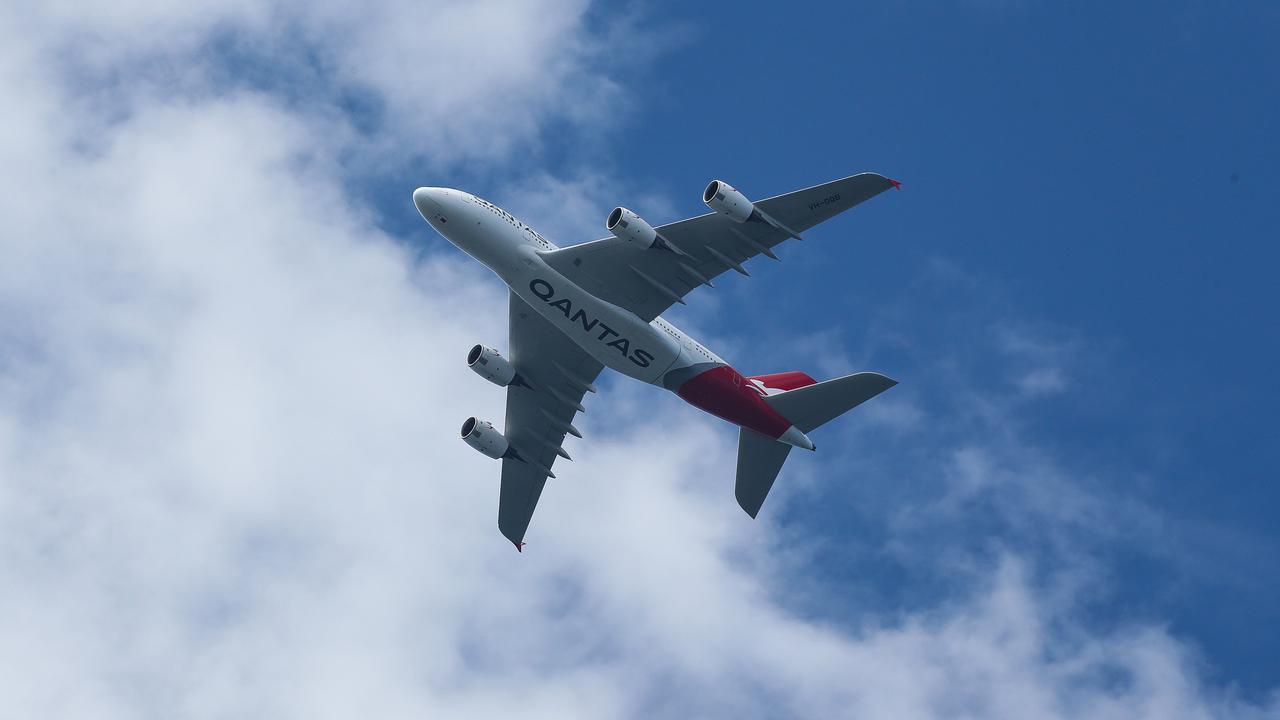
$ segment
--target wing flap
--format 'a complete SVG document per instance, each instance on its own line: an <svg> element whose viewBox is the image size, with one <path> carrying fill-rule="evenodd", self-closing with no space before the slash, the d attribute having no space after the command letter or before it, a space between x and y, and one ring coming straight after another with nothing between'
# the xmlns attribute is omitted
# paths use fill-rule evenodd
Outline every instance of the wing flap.
<svg viewBox="0 0 1280 720"><path fill-rule="evenodd" d="M501 533L519 549L523 544L523 539L547 479L546 473L520 460L507 458L503 460L499 503L498 526Z"/></svg>

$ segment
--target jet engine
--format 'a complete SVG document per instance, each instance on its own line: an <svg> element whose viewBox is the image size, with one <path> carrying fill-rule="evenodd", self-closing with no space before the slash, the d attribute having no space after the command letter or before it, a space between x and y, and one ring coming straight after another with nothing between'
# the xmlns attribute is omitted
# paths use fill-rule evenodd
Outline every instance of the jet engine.
<svg viewBox="0 0 1280 720"><path fill-rule="evenodd" d="M490 458L499 459L507 455L510 450L510 444L504 435L496 430L495 426L490 422L479 420L475 417L469 417L463 424L461 428L461 437L470 446Z"/></svg>
<svg viewBox="0 0 1280 720"><path fill-rule="evenodd" d="M514 366L498 352L492 348L477 343L469 352L467 356L467 365L478 374L493 383L504 387L514 383L519 384Z"/></svg>
<svg viewBox="0 0 1280 720"><path fill-rule="evenodd" d="M750 219L756 209L752 202L747 199L742 193L723 181L713 180L707 186L703 194L704 203L713 210L727 216L740 224Z"/></svg>
<svg viewBox="0 0 1280 720"><path fill-rule="evenodd" d="M659 239L656 230L634 212L626 208L616 207L608 216L606 222L606 228L618 238L635 243L646 248L652 248L655 244L659 244Z"/></svg>

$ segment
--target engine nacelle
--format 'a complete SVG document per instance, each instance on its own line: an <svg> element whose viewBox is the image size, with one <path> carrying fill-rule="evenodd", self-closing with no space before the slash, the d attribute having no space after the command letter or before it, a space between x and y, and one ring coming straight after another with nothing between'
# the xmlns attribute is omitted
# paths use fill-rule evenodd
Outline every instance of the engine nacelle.
<svg viewBox="0 0 1280 720"><path fill-rule="evenodd" d="M468 367L487 380L497 385L504 387L509 385L516 381L517 375L514 366L494 349L477 343L469 352L467 356Z"/></svg>
<svg viewBox="0 0 1280 720"><path fill-rule="evenodd" d="M718 180L712 180L707 186L703 194L704 203L713 210L730 218L739 223L743 223L750 219L756 209L753 204L744 195L724 181Z"/></svg>
<svg viewBox="0 0 1280 720"><path fill-rule="evenodd" d="M606 222L606 228L618 238L631 242L646 248L652 248L659 240L656 230L634 212L626 208L616 207L608 216Z"/></svg>
<svg viewBox="0 0 1280 720"><path fill-rule="evenodd" d="M470 446L490 458L499 459L507 455L510 449L510 444L504 435L496 430L495 426L490 422L479 420L475 417L469 417L463 424L461 428L461 437Z"/></svg>

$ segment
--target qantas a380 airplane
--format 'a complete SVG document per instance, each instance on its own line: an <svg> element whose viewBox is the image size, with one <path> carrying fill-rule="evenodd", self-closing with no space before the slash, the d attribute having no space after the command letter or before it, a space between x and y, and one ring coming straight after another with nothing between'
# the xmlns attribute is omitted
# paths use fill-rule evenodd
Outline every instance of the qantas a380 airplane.
<svg viewBox="0 0 1280 720"><path fill-rule="evenodd" d="M504 432L472 416L462 424L461 437L477 451L502 461L498 526L518 550L556 457L570 458L561 445L566 434L582 435L571 423L586 392L595 392L594 380L605 366L641 381L671 390L689 403L740 427L735 495L742 508L755 518L791 448L816 449L806 434L897 383L884 375L866 371L820 383L800 371L745 377L718 356L659 315L693 289L730 269L747 276L743 263L760 253L776 260L773 249L786 240L900 183L874 173L864 173L753 203L726 182L709 182L702 197L713 212L654 228L629 209L617 207L606 218L611 237L560 249L497 205L459 190L429 187L415 189L412 199L422 216L449 241L495 272L509 287L509 360L486 345L475 345L467 356L468 365L483 378L508 389Z"/></svg>

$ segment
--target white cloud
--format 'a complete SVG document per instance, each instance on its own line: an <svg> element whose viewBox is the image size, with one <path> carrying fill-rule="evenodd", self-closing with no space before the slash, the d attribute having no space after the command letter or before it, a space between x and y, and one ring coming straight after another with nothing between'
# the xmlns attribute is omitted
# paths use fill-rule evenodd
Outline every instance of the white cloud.
<svg viewBox="0 0 1280 720"><path fill-rule="evenodd" d="M376 166L419 156L434 170L466 161L500 161L537 145L540 130L549 119L564 120L580 130L625 113L630 106L606 70L628 65L631 55L612 52L608 45L635 21L632 13L613 13L602 29L588 26L586 0L490 0L486 2L385 0L359 4L288 1L272 4L225 0L189 6L143 1L122 3L50 3L8 10L8 22L42 63L65 71L74 81L73 102L114 105L140 91L168 95L179 92L204 97L228 88L265 85L314 114L342 114L361 103L359 126L375 128L351 139L360 149L348 161Z"/></svg>
<svg viewBox="0 0 1280 720"><path fill-rule="evenodd" d="M8 110L0 143L0 206L6 219L0 271L0 695L12 717L291 717L756 715L1196 717L1250 712L1199 683L1194 654L1159 628L1063 632L1057 602L1042 596L1016 559L1005 558L971 594L931 611L849 631L795 615L774 598L787 573L776 564L772 527L743 517L730 498L731 432L689 412L636 414L628 433L610 434L589 412L579 461L548 487L524 555L515 554L495 530L496 467L456 441L457 423L470 412L501 418L501 393L465 371L460 355L471 342L505 336L503 291L481 269L432 252L416 263L405 242L385 235L343 190L342 166L351 141L332 116L271 94L196 81L173 92L119 78L108 116L79 101L85 78L42 63L50 49L89 35L98 80L144 57L167 56L175 77L209 72L201 47L213 29L243 32L269 43L293 23L334 44L339 72L367 84L398 118L385 137L401 141L433 119L519 107L528 114L444 128L413 139L430 153L503 157L556 115L570 77L610 85L582 64L592 44L581 36L582 6L546 4L534 10L453 5L376 6L367 14L228 3L181 12L166 4L59 6L37 17L11 10L0 29L0 100ZM436 96L429 85L390 86L418 18L433 19L442 48L471 47L469 87ZM677 401L655 389L632 387L593 402L593 410L633 398L671 409ZM503 48L474 31L479 16L506 23ZM426 55L423 77L455 77L442 55ZM491 147L471 132L502 133ZM562 195L565 184L551 179L547 197Z"/></svg>
<svg viewBox="0 0 1280 720"><path fill-rule="evenodd" d="M1067 386L1061 369L1054 367L1042 367L1031 370L1017 380L1018 387L1024 394L1033 396L1053 394L1063 391Z"/></svg>
<svg viewBox="0 0 1280 720"><path fill-rule="evenodd" d="M1013 382L1025 397L1038 397L1052 395L1063 392L1070 386L1063 364L1072 363L1078 366L1086 361L1079 349L1079 343L1073 338L1052 338L1023 327L1015 327L1005 323L995 328L996 344L1009 360L1021 368Z"/></svg>

